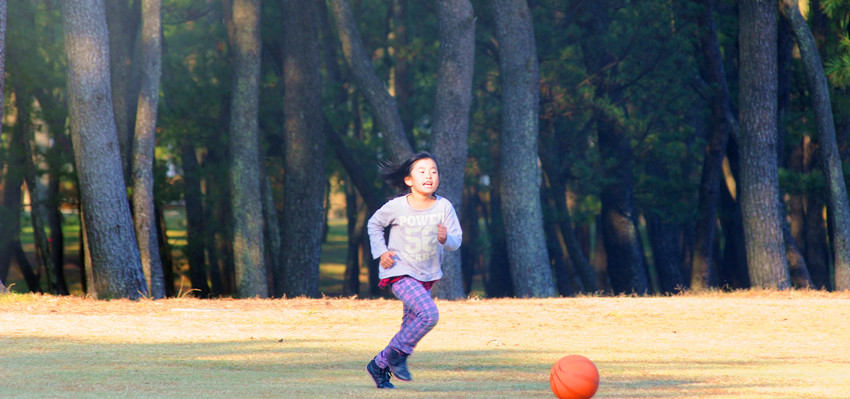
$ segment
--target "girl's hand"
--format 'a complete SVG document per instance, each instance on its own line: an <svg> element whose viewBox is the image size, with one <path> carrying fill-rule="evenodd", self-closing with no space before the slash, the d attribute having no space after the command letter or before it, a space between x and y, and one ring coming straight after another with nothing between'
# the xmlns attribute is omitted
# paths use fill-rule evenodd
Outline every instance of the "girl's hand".
<svg viewBox="0 0 850 399"><path fill-rule="evenodd" d="M395 255L393 251L388 251L386 252L380 256L380 264L384 269L388 269L394 265L395 261L393 258Z"/></svg>
<svg viewBox="0 0 850 399"><path fill-rule="evenodd" d="M438 224L437 229L437 238L440 244L445 244L445 243L447 239L447 227L441 224Z"/></svg>

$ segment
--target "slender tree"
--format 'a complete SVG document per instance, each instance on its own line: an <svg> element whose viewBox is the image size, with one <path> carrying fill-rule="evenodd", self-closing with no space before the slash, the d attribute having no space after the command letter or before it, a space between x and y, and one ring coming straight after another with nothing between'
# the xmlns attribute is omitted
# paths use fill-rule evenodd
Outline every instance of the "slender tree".
<svg viewBox="0 0 850 399"><path fill-rule="evenodd" d="M776 152L777 75L776 47L778 3L767 0L747 0L739 3L740 83L740 156L741 162L739 194L743 219L748 268L751 284L756 287L786 289L790 288L790 279L783 238L782 219L783 212L779 207L779 188Z"/></svg>
<svg viewBox="0 0 850 399"><path fill-rule="evenodd" d="M784 15L790 24L792 32L800 50L813 108L817 130L819 157L821 161L821 168L827 183L828 216L833 233L832 238L834 256L835 286L837 290L850 290L850 207L837 145L834 121L828 86L815 39L800 11L796 2L784 0L780 4Z"/></svg>
<svg viewBox="0 0 850 399"><path fill-rule="evenodd" d="M6 48L5 40L6 26L7 4L6 0L0 0L0 121L3 121L3 99L5 91L5 46ZM5 275L0 275L0 292L5 292L6 288L3 282ZM5 245L5 235L0 238L0 245ZM0 135L2 132L2 123L0 123Z"/></svg>
<svg viewBox="0 0 850 399"><path fill-rule="evenodd" d="M696 20L698 27L701 73L708 84L708 96L711 113L710 124L703 162L699 189L698 206L699 212L694 241L690 285L691 289L703 289L709 287L716 278L713 274L713 249L715 241L715 230L718 204L720 199L720 188L722 172L722 162L725 156L727 143L735 123L731 108L731 101L714 19L714 0L704 0Z"/></svg>
<svg viewBox="0 0 850 399"><path fill-rule="evenodd" d="M161 71L161 0L142 0L142 32L141 80L136 115L135 132L133 136L132 157L132 197L134 224L143 268L151 297L156 299L165 298L165 281L158 243L158 230L155 220L156 212L154 194L154 158L158 101Z"/></svg>
<svg viewBox="0 0 850 399"><path fill-rule="evenodd" d="M230 130L230 143L231 165L230 176L233 235L232 245L235 258L235 279L237 296L244 298L269 296L265 273L261 188L259 162L261 162L259 147L258 111L260 63L260 0L232 0L232 25L233 67Z"/></svg>
<svg viewBox="0 0 850 399"><path fill-rule="evenodd" d="M132 223L122 170L111 96L108 37L104 4L97 0L69 0L62 3L65 51L67 71L69 115L82 208L93 271L98 296L109 298L138 298L148 294Z"/></svg>
<svg viewBox="0 0 850 399"><path fill-rule="evenodd" d="M317 297L319 293L319 265L324 211L323 207L326 177L324 160L326 150L321 102L320 54L318 40L318 1L284 0L284 24L287 28L284 33L284 77L285 155L283 237L284 292L289 296L304 296Z"/></svg>
<svg viewBox="0 0 850 399"><path fill-rule="evenodd" d="M627 113L622 104L626 101L624 89L617 71L617 56L607 51L606 36L619 1L600 1L584 3L586 17L582 22L581 46L585 66L590 79L596 86L595 95L599 104L594 107L599 151L603 161L603 174L607 177L602 185L600 196L601 208L601 229L607 262L607 270L613 290L618 293L647 293L650 287L637 224L638 214L635 206L634 191L634 158L631 146L631 138L620 117Z"/></svg>
<svg viewBox="0 0 850 399"><path fill-rule="evenodd" d="M540 199L540 174L537 157L538 149L539 72L534 35L530 12L526 0L494 0L492 4L499 47L499 68L501 76L502 104L502 114L500 136L500 154L501 204L504 221L506 246L515 295L522 297L550 297L555 295L555 288L546 245Z"/></svg>

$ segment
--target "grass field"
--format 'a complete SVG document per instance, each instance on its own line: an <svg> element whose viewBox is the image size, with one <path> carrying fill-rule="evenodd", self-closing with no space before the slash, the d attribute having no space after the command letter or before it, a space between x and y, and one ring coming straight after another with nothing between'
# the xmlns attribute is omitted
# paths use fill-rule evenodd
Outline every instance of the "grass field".
<svg viewBox="0 0 850 399"><path fill-rule="evenodd" d="M97 301L80 297L78 267L71 263L65 266L74 295L67 297L13 293L0 295L0 398L512 398L553 398L547 379L551 365L562 356L580 353L594 360L602 376L597 398L850 398L850 327L850 294L801 291L709 293L666 297L589 297L546 299L472 299L461 301L437 301L442 315L437 328L422 341L410 361L414 382L395 382L399 390L377 391L363 368L389 340L400 324L401 305L397 300L339 298L345 257L344 223L333 222L327 243L323 245L320 290L329 297L321 299L249 300L202 300L190 299ZM188 287L185 260L180 256L185 239L181 216L170 213L169 234L179 272L176 286ZM76 252L75 231L68 231L67 252ZM12 277L12 291L24 291L24 284ZM31 240L22 235L26 249L31 250ZM363 270L361 292L367 292Z"/></svg>
<svg viewBox="0 0 850 399"><path fill-rule="evenodd" d="M363 367L390 338L400 322L401 304L396 300L316 299L253 300L200 300L192 299L95 301L81 298L17 294L0 294L0 398L262 398L552 398L548 382L549 367L561 356L578 352L594 360L602 376L597 398L847 398L850 393L850 328L850 293L792 292L747 292L669 297L602 297L437 301L442 315L438 326L422 341L409 362L415 381L395 383L400 388L390 392L376 390Z"/></svg>

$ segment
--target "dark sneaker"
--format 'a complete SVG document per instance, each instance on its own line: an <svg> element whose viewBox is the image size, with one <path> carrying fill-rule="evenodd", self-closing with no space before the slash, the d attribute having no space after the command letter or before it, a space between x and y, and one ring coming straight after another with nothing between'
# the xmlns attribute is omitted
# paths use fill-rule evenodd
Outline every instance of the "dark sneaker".
<svg viewBox="0 0 850 399"><path fill-rule="evenodd" d="M396 387L390 382L390 378L389 368L379 368L377 364L374 359L367 365L366 369L374 380L378 389L391 389Z"/></svg>
<svg viewBox="0 0 850 399"><path fill-rule="evenodd" d="M396 350L391 350L388 360L388 365L390 372L394 375L399 379L403 381L411 381L412 377L408 369L406 360L409 355Z"/></svg>

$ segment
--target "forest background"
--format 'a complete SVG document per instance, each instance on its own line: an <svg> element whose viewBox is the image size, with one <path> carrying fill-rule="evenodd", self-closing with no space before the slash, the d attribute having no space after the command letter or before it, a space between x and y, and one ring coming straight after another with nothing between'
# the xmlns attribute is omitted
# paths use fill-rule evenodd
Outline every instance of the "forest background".
<svg viewBox="0 0 850 399"><path fill-rule="evenodd" d="M257 0L23 1L0 0L0 51L4 64L0 281L17 265L28 290L68 295L65 272L79 269L85 294L101 298L178 296L183 275L197 297L319 297L321 247L333 218L345 219L347 248L343 296L380 296L363 224L391 193L376 176L382 161L399 162L416 150L432 151L440 163L442 183L439 193L453 201L465 230L462 250L448 257L434 295L448 299L466 298L477 278L486 297L544 297L585 293L648 294L717 288L800 288L843 290L850 288L850 216L844 168L850 160L847 84L850 73L847 38L850 3L842 1L735 1L439 0L431 3L400 0L261 1ZM186 244L176 259L165 235L165 209L179 209L185 214ZM21 248L21 221L31 223L37 255L32 263ZM65 256L67 232L80 232L79 260ZM344 213L331 215L329 200L334 193L345 197ZM361 275L368 276L368 292L360 292Z"/></svg>

